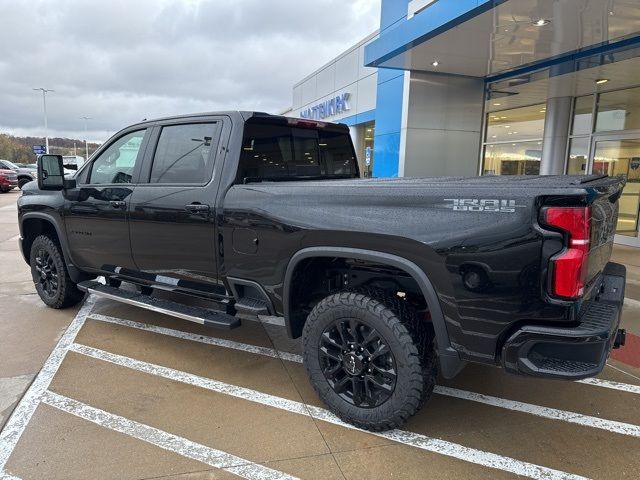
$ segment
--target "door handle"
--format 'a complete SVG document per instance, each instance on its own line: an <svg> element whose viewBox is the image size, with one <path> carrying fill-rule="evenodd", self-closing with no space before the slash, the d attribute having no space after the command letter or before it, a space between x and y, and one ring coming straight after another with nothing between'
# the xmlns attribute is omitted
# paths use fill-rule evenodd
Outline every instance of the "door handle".
<svg viewBox="0 0 640 480"><path fill-rule="evenodd" d="M188 211L192 213L199 214L208 213L210 208L209 205L197 203L191 203L193 204L186 205L185 208Z"/></svg>
<svg viewBox="0 0 640 480"><path fill-rule="evenodd" d="M126 206L126 202L125 201L117 200L113 200L109 202L112 207L117 208L123 208Z"/></svg>

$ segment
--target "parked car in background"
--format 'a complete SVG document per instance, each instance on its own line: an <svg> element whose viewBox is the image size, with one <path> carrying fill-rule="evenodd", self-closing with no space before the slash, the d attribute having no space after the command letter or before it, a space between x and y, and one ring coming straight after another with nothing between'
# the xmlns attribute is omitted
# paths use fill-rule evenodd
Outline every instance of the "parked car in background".
<svg viewBox="0 0 640 480"><path fill-rule="evenodd" d="M78 170L84 163L85 161L84 157L75 155L68 156L63 156L63 164L66 169L74 171Z"/></svg>
<svg viewBox="0 0 640 480"><path fill-rule="evenodd" d="M18 181L16 172L14 170L3 168L0 164L0 192L5 193L9 191L18 186Z"/></svg>
<svg viewBox="0 0 640 480"><path fill-rule="evenodd" d="M22 167L7 160L0 159L0 168L10 170L16 173L17 179L17 186L21 189L27 183L37 178L37 165L34 164L33 167Z"/></svg>

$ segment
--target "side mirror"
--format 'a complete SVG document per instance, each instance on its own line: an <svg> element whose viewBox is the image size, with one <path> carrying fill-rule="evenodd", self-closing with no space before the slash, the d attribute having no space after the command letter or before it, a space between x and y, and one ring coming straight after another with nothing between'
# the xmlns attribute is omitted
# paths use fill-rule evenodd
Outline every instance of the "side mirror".
<svg viewBox="0 0 640 480"><path fill-rule="evenodd" d="M37 159L38 183L39 190L63 190L65 187L64 176L63 157L60 155L54 155L44 154Z"/></svg>

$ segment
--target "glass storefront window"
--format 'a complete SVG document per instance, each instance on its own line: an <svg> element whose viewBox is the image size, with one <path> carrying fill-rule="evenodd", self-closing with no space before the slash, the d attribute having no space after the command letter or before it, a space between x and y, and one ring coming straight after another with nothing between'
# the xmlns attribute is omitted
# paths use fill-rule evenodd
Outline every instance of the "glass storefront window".
<svg viewBox="0 0 640 480"><path fill-rule="evenodd" d="M571 139L567 169L567 174L572 175L578 175L587 173L590 137L577 137Z"/></svg>
<svg viewBox="0 0 640 480"><path fill-rule="evenodd" d="M545 103L536 105L489 113L487 116L487 132L486 143L494 142L520 140L538 139L543 137L544 125L546 110Z"/></svg>
<svg viewBox="0 0 640 480"><path fill-rule="evenodd" d="M596 122L596 132L628 130L640 129L640 87L604 93L601 94L598 102Z"/></svg>
<svg viewBox="0 0 640 480"><path fill-rule="evenodd" d="M364 149L362 153L363 163L362 177L372 177L373 167L374 136L375 134L375 123L372 122L364 125L364 138L363 145Z"/></svg>
<svg viewBox="0 0 640 480"><path fill-rule="evenodd" d="M590 95L586 96L575 98L574 113L573 117L572 134L574 135L591 134L592 130L594 95Z"/></svg>
<svg viewBox="0 0 640 480"><path fill-rule="evenodd" d="M593 174L622 175L626 176L627 182L619 202L619 215L616 233L633 237L638 237L638 226L640 207L640 140L630 139L628 140L612 140L600 141L596 143L593 165Z"/></svg>
<svg viewBox="0 0 640 480"><path fill-rule="evenodd" d="M532 142L525 142L494 144L486 144L484 152L483 175L538 175L540 171L540 162L542 151L542 141L534 141Z"/></svg>

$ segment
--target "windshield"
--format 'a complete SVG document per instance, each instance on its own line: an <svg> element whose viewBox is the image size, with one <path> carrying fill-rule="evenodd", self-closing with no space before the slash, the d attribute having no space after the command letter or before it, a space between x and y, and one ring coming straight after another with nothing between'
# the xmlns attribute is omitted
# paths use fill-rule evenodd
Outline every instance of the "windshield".
<svg viewBox="0 0 640 480"><path fill-rule="evenodd" d="M349 133L341 129L320 127L314 128L254 122L246 124L238 175L238 181L245 183L260 181L277 181L332 178L354 178L359 176L358 166Z"/></svg>
<svg viewBox="0 0 640 480"><path fill-rule="evenodd" d="M1 161L0 162L0 166L1 164L4 168L13 169L18 169L19 167L15 164L7 160L3 160Z"/></svg>

